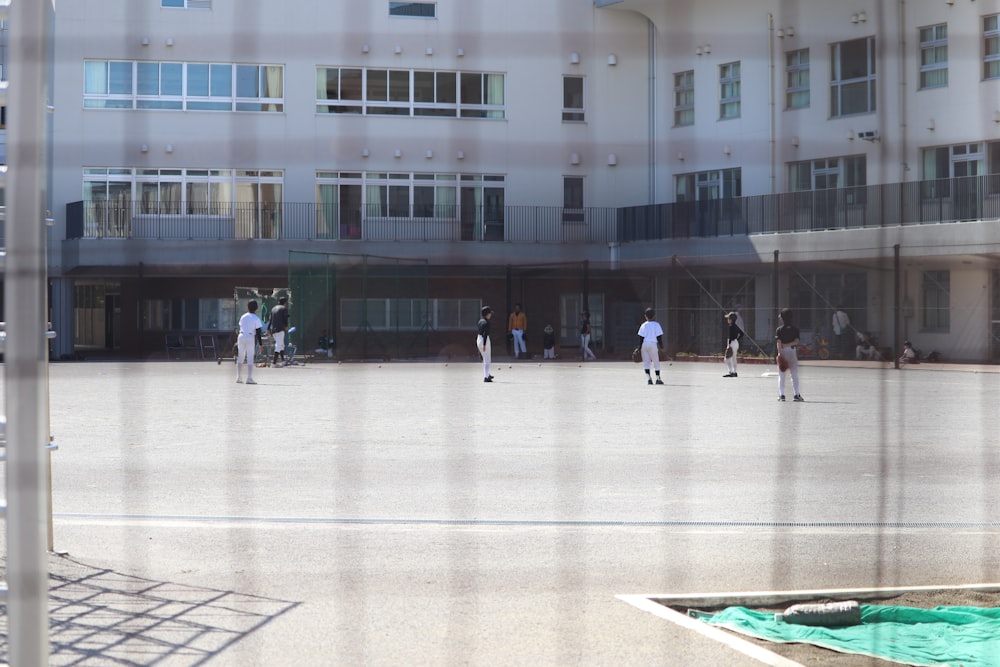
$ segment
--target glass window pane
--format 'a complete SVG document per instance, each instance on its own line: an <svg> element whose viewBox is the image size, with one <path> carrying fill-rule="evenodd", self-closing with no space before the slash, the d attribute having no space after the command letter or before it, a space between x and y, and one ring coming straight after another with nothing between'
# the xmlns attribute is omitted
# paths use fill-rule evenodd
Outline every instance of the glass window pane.
<svg viewBox="0 0 1000 667"><path fill-rule="evenodd" d="M232 65L212 64L210 67L210 95L214 97L232 97Z"/></svg>
<svg viewBox="0 0 1000 667"><path fill-rule="evenodd" d="M434 90L435 84L435 77L433 72L419 72L414 72L413 97L414 102L418 102L431 103L435 101L435 94Z"/></svg>
<svg viewBox="0 0 1000 667"><path fill-rule="evenodd" d="M178 96L182 94L183 66L182 63L162 63L160 67L160 94L165 95L176 95Z"/></svg>
<svg viewBox="0 0 1000 667"><path fill-rule="evenodd" d="M206 64L187 64L187 94L191 96L209 96L209 66Z"/></svg>
<svg viewBox="0 0 1000 667"><path fill-rule="evenodd" d="M159 94L159 67L158 63L140 62L137 65L137 91L139 95L149 95L151 96Z"/></svg>
<svg viewBox="0 0 1000 667"><path fill-rule="evenodd" d="M109 77L110 81L109 90L111 94L132 94L132 62L109 62Z"/></svg>
<svg viewBox="0 0 1000 667"><path fill-rule="evenodd" d="M257 66L243 65L237 65L237 97L260 97L259 74L259 69Z"/></svg>
<svg viewBox="0 0 1000 667"><path fill-rule="evenodd" d="M388 101L388 71L380 69L372 69L367 71L367 100L374 102L383 102Z"/></svg>

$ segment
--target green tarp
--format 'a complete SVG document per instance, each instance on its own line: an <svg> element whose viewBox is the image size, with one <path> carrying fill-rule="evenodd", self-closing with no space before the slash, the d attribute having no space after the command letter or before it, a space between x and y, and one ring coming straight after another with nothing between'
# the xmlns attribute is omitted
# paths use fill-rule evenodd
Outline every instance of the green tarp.
<svg viewBox="0 0 1000 667"><path fill-rule="evenodd" d="M939 607L928 609L895 606L861 605L861 625L833 628L798 625L776 620L774 612L760 612L741 607L730 607L718 613L691 612L695 616L708 623L743 634L775 642L808 643L841 652L861 654L914 666L983 667L1000 667L1000 608L960 607Z"/></svg>

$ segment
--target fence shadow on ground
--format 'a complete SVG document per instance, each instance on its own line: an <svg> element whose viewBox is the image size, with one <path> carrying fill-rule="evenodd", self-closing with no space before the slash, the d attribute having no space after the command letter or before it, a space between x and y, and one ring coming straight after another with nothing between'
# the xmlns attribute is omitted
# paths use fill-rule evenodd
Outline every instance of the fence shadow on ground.
<svg viewBox="0 0 1000 667"><path fill-rule="evenodd" d="M79 562L66 556L49 555L49 577L50 665L202 665L280 616L295 608L299 603L177 583L151 580ZM0 607L0 664L9 664L7 606ZM0 564L6 570L6 559L0 559Z"/></svg>

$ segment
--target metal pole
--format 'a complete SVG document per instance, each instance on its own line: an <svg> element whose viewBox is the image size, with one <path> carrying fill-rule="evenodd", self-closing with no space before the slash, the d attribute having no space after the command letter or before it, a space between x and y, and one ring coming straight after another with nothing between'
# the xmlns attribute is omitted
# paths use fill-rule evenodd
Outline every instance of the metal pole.
<svg viewBox="0 0 1000 667"><path fill-rule="evenodd" d="M894 368L899 369L899 355L896 354L897 350L895 345L899 344L900 336L901 291L900 258L900 244L895 244L893 248L894 252L894 302L893 342L891 347L893 358Z"/></svg>
<svg viewBox="0 0 1000 667"><path fill-rule="evenodd" d="M7 487L9 656L12 667L34 667L48 665L47 488L46 447L48 443L47 409L46 222L51 215L47 210L47 112L51 99L48 88L54 7L51 0L14 0L10 8L10 75L6 230L7 248L4 289L7 330L5 361L7 432Z"/></svg>

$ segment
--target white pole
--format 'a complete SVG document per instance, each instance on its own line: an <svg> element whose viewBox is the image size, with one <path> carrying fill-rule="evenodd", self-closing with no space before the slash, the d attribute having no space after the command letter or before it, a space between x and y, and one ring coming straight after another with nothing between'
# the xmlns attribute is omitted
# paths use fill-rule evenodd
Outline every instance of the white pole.
<svg viewBox="0 0 1000 667"><path fill-rule="evenodd" d="M9 12L8 171L6 181L6 258L4 287L6 323L5 372L7 431L7 510L9 659L12 667L47 666L49 661L47 541L48 523L46 447L48 443L47 320L46 220L52 215L47 211L47 111L52 99L48 91L54 9L51 0L13 0Z"/></svg>

